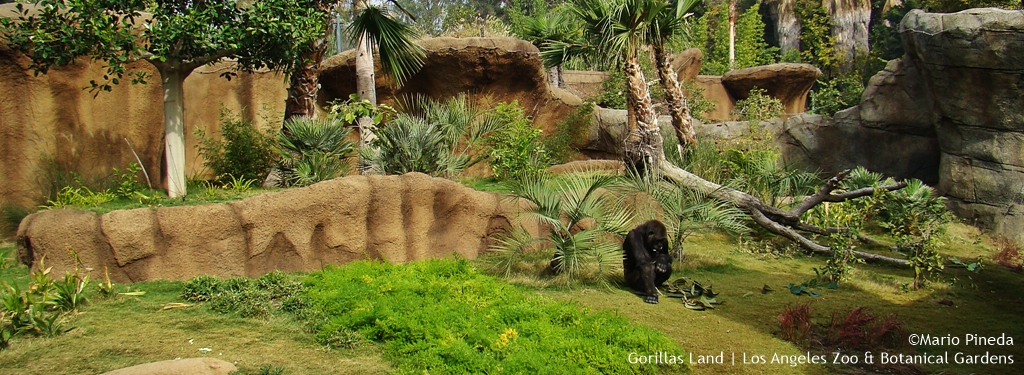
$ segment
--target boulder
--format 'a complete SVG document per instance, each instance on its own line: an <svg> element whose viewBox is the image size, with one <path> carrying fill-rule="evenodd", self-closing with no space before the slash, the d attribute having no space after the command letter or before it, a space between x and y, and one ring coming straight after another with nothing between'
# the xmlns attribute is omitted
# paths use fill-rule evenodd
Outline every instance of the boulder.
<svg viewBox="0 0 1024 375"><path fill-rule="evenodd" d="M546 133L550 134L555 128L555 123L582 103L579 98L562 89L549 87L538 49L529 42L510 37L462 38L439 37L416 41L426 52L425 65L400 88L396 88L393 81L380 70L380 62L376 62L377 97L379 102L393 104L404 95L423 94L433 98L447 98L462 93L467 93L475 99L492 103L517 101ZM355 93L355 50L348 50L328 58L323 62L320 82L322 86L318 100L322 104L338 99L348 99L350 94Z"/></svg>
<svg viewBox="0 0 1024 375"><path fill-rule="evenodd" d="M701 50L698 48L690 48L680 53L676 54L671 57L671 64L675 69L677 73L677 80L681 83L695 80L701 68L703 56Z"/></svg>
<svg viewBox="0 0 1024 375"><path fill-rule="evenodd" d="M181 280L201 275L255 277L274 270L291 271L319 271L325 264L338 264L360 259L378 259L394 262L404 262L453 254L472 259L491 244L489 235L506 230L519 207L502 201L496 194L476 191L452 181L415 173L400 176L353 176L326 181L306 187L264 194L234 202L193 206L144 208L99 214L77 210L47 210L30 215L20 224L17 237L20 261L38 267L41 259L59 275L75 268L73 250L94 280L102 280L105 267L112 279L119 282L162 279Z"/></svg>
<svg viewBox="0 0 1024 375"><path fill-rule="evenodd" d="M806 103L808 92L822 72L817 68L808 64L786 63L779 63L729 71L722 76L722 83L736 101L747 98L751 89L755 87L765 89L767 94L778 99L782 102L786 114L790 115L806 111Z"/></svg>
<svg viewBox="0 0 1024 375"><path fill-rule="evenodd" d="M596 159L621 159L624 141L628 127L626 110L610 109L595 106L592 117L591 126L587 133L586 142L580 147L580 151L588 157ZM662 136L667 142L669 137L675 140L675 132L671 123L671 117L667 115L658 116L658 121ZM700 121L694 120L695 131Z"/></svg>
<svg viewBox="0 0 1024 375"><path fill-rule="evenodd" d="M138 365L104 373L101 375L225 375L233 373L237 371L237 367L228 362L213 358L188 358L162 361Z"/></svg>
<svg viewBox="0 0 1024 375"><path fill-rule="evenodd" d="M860 121L866 127L889 131L926 136L934 136L937 115L921 74L914 65L901 59L895 59L888 62L885 68L870 79L863 93L860 105Z"/></svg>
<svg viewBox="0 0 1024 375"><path fill-rule="evenodd" d="M934 110L934 126L941 152L938 189L949 197L954 212L1002 235L1024 243L1024 217L1021 213L1020 202L1024 202L1024 156L1021 143L1024 139L1024 88L1024 29L1024 11L983 8L948 14L936 14L915 10L906 15L900 26L906 52L902 62L911 65L921 77L926 99ZM918 90L912 87L907 92Z"/></svg>

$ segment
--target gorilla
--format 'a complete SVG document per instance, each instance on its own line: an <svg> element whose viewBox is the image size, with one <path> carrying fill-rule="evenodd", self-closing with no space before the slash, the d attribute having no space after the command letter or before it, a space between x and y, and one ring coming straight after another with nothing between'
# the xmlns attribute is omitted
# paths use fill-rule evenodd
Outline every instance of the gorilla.
<svg viewBox="0 0 1024 375"><path fill-rule="evenodd" d="M658 304L658 293L657 288L671 277L672 270L671 265L672 259L668 252L669 250L665 226L657 220L650 220L631 230L627 235L623 243L624 256L623 260L624 276L627 283L630 287L644 297L645 303Z"/></svg>

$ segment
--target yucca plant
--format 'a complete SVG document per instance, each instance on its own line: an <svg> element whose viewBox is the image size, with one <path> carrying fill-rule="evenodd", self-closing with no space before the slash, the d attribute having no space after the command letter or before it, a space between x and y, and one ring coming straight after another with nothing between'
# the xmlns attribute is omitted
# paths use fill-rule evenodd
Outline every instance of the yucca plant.
<svg viewBox="0 0 1024 375"><path fill-rule="evenodd" d="M630 175L626 183L617 188L622 192L621 196L623 200L630 200L639 207L639 214L644 217L660 218L666 226L670 239L671 253L675 259L681 259L683 252L683 243L692 234L720 229L733 234L744 234L750 231L747 225L749 216L731 204L717 200L704 193L687 188L679 184L652 176L644 176Z"/></svg>
<svg viewBox="0 0 1024 375"><path fill-rule="evenodd" d="M615 176L588 173L555 177L533 176L509 184L514 197L524 199L530 203L527 217L550 229L546 240L554 248L551 267L556 273L565 274L569 280L576 280L588 273L602 281L622 268L621 238L629 230L633 215L619 204L605 189L617 181ZM504 237L491 249L497 253L494 257L494 264L506 274L510 274L513 263L533 244L544 239L534 238L518 228L509 236Z"/></svg>
<svg viewBox="0 0 1024 375"><path fill-rule="evenodd" d="M352 131L336 119L330 118L313 119L306 117L293 117L285 122L284 129L278 136L277 152L281 157L277 167L281 174L281 185L286 186L303 186L335 178L345 174L348 168L347 159L355 155L355 145L347 139Z"/></svg>
<svg viewBox="0 0 1024 375"><path fill-rule="evenodd" d="M472 104L463 93L442 103L423 96L406 97L400 108L401 112L389 123L376 131L377 138L367 147L360 150L363 159L372 170L384 174L401 174L411 172L420 172L435 176L453 177L482 160L481 156L473 157L470 151L477 146L491 133L498 128L498 124L490 118L489 113Z"/></svg>

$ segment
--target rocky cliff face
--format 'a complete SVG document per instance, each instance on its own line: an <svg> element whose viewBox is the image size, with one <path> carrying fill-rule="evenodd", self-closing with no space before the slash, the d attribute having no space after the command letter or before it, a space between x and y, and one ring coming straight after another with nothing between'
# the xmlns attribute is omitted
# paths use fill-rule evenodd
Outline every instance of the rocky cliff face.
<svg viewBox="0 0 1024 375"><path fill-rule="evenodd" d="M1001 235L1024 241L1024 116L1024 11L987 8L968 10L952 14L932 14L917 10L908 13L900 25L906 52L904 60L920 77L921 86L905 85L909 92L924 92L923 98L933 110L932 120L941 153L938 189L950 198L952 207L959 216L971 219Z"/></svg>
<svg viewBox="0 0 1024 375"><path fill-rule="evenodd" d="M354 176L327 181L307 187L266 194L231 203L124 210L101 214L77 210L49 210L30 215L21 224L18 231L19 260L37 267L41 258L59 275L74 268L73 249L84 266L92 272L93 280L102 279L105 267L114 281L138 281L160 279L182 280L203 274L221 276L258 276L273 270L294 271L318 270L327 264L337 264L359 259L380 259L392 262L401 262L455 254L472 259L489 245L487 236L508 227L510 220L506 212L515 212L515 208L492 193L479 192L448 180L413 173L400 176Z"/></svg>

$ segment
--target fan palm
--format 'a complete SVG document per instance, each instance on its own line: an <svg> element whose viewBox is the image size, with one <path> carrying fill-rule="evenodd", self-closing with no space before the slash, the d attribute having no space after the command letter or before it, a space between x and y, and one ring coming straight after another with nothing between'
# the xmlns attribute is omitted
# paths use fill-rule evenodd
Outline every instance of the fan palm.
<svg viewBox="0 0 1024 375"><path fill-rule="evenodd" d="M374 75L374 60L372 52L376 46L384 73L392 77L397 84L401 85L420 69L424 65L425 51L412 41L420 36L412 27L402 23L390 15L386 8L379 6L368 6L365 0L354 0L355 18L347 30L349 35L356 43L356 86L358 97L370 101L373 105L377 104ZM360 146L366 145L375 138L372 119L365 117L357 121L360 134Z"/></svg>
<svg viewBox="0 0 1024 375"><path fill-rule="evenodd" d="M532 176L520 181L512 182L511 189L515 197L524 199L529 203L528 216L550 229L546 239L553 245L555 251L550 265L555 272L564 274L571 280L580 278L587 270L593 270L598 278L602 279L617 272L622 263L621 238L630 228L633 215L602 190L616 182L616 176L587 173L548 178L541 176ZM507 275L516 261L531 244L544 240L530 236L521 230L517 230L507 237L500 239L498 245L492 248L497 254L496 266Z"/></svg>

